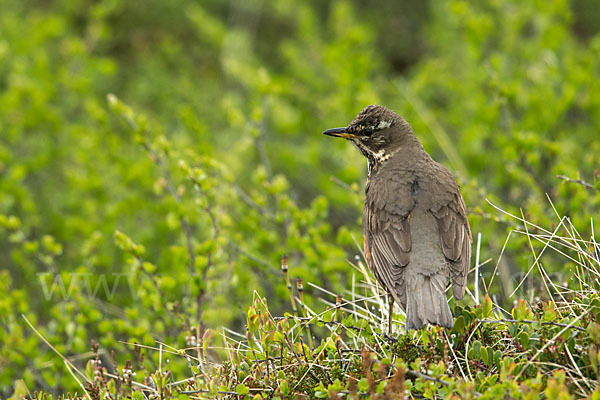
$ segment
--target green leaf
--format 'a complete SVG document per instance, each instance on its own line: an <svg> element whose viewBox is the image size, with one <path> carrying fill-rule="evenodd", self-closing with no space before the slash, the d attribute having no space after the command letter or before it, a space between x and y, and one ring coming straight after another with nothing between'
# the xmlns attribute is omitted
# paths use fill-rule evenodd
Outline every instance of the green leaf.
<svg viewBox="0 0 600 400"><path fill-rule="evenodd" d="M249 393L249 389L243 384L241 383L236 386L235 391L238 395L244 395Z"/></svg>
<svg viewBox="0 0 600 400"><path fill-rule="evenodd" d="M478 340L477 340L473 342L473 346L474 358L479 359L481 359L481 351L482 345L480 341Z"/></svg>
<svg viewBox="0 0 600 400"><path fill-rule="evenodd" d="M289 385L287 380L283 379L282 378L279 382L279 387L282 393L282 395L286 396L290 394Z"/></svg>
<svg viewBox="0 0 600 400"><path fill-rule="evenodd" d="M481 347L480 352L480 359L486 364L490 363L489 362L488 353L488 349L485 347Z"/></svg>
<svg viewBox="0 0 600 400"><path fill-rule="evenodd" d="M133 392L131 397L132 399L133 400L144 400L145 398L143 393L139 391L134 391L136 392Z"/></svg>
<svg viewBox="0 0 600 400"><path fill-rule="evenodd" d="M482 312L482 318L488 318L490 315L492 310L493 304L493 303L490 297L486 294L481 304Z"/></svg>
<svg viewBox="0 0 600 400"><path fill-rule="evenodd" d="M519 338L520 344L526 349L530 348L529 347L530 339L528 333L527 333L523 331L523 332L520 333Z"/></svg>
<svg viewBox="0 0 600 400"><path fill-rule="evenodd" d="M369 388L369 385L366 378L363 378L359 380L357 386L358 390L362 392L368 392Z"/></svg>

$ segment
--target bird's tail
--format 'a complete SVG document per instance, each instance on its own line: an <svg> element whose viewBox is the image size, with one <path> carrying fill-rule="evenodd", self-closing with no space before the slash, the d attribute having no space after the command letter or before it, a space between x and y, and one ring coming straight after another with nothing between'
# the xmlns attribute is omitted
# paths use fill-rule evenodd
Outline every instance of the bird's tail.
<svg viewBox="0 0 600 400"><path fill-rule="evenodd" d="M449 307L445 292L445 288L448 278L442 274L436 274L428 276L417 273L412 277L407 279L406 292L406 330L423 328L427 323L434 324L449 328L453 328L453 319L451 311Z"/></svg>

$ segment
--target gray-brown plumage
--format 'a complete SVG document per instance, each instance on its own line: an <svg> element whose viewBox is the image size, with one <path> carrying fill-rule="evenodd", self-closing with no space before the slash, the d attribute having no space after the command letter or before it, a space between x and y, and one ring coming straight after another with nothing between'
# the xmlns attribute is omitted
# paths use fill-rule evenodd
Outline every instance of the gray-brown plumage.
<svg viewBox="0 0 600 400"><path fill-rule="evenodd" d="M391 329L391 309L394 299L406 313L406 329L419 329L429 323L447 327L453 327L453 318L444 292L450 281L455 299L461 299L464 294L471 253L472 240L464 203L457 184L451 173L442 165L434 161L425 150L406 121L396 113L382 106L371 105L362 110L347 127L330 129L322 133L332 136L342 137L351 141L368 160L368 179L366 184L363 217L364 246L367 263L377 280L390 293L390 333Z"/></svg>

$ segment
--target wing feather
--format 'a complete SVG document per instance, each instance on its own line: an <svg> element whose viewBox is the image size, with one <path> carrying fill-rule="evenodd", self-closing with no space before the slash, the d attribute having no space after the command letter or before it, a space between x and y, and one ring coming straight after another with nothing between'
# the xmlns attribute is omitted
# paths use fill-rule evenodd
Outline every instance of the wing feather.
<svg viewBox="0 0 600 400"><path fill-rule="evenodd" d="M461 299L464 295L466 283L466 277L469 269L471 254L471 245L472 239L469 225L466 214L466 207L457 187L456 192L449 199L446 204L438 204L436 209L431 210L438 223L440 238L443 252L449 263L454 295L456 299Z"/></svg>
<svg viewBox="0 0 600 400"><path fill-rule="evenodd" d="M367 259L368 265L384 288L391 293L399 304L405 309L406 303L406 298L404 276L404 271L410 260L411 241L410 232L409 214L403 215L393 214L381 209L375 212L373 205L366 202L363 216L363 227L365 238L365 253L371 254Z"/></svg>

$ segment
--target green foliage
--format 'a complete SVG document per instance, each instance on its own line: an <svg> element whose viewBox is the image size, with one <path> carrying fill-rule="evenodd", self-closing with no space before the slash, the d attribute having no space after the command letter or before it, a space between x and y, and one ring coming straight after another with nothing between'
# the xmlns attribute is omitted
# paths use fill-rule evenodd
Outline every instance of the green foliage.
<svg viewBox="0 0 600 400"><path fill-rule="evenodd" d="M562 310L548 323L545 309L556 307L555 302L539 303L533 310L522 301L511 312L527 316L527 320L507 319L500 310L487 314L488 300L477 307L455 307L454 312L463 318L467 325L457 325L451 330L432 328L415 332L399 331L392 338L384 334L386 319L367 311L379 301L359 293L352 293L354 300L343 300L317 314L306 306L302 306L310 317L300 317L288 313L280 318L272 315L264 298L256 296L246 315L247 334L230 336L225 334L203 338L201 346L178 349L164 347L145 349L135 346L139 361L133 364L128 361L123 369L115 365L116 376L101 365L98 345L92 347L94 355L87 368L88 394L135 397L143 387L135 376L150 376L155 386L145 388L147 395L174 398L193 396L199 398L272 399L300 399L307 398L394 399L404 392L415 398L488 399L506 398L523 399L551 398L568 399L589 395L593 399L599 395L595 383L598 376L598 338L592 333L600 329L591 316L600 312L600 297L595 293L586 298L558 304ZM172 362L150 373L144 365L144 355L157 351L162 358L185 359L191 368L187 379L174 380L170 369ZM316 333L323 339L312 344L310 337ZM217 365L211 361L218 353L223 361Z"/></svg>
<svg viewBox="0 0 600 400"><path fill-rule="evenodd" d="M193 378L192 386L213 396L221 390L252 399L273 387L283 399L295 397L299 387L318 398L334 398L341 392L383 393L401 383L421 396L502 395L559 398L566 393L589 394L588 380L597 378L599 334L595 288L597 244L588 238L600 229L594 217L600 205L598 165L600 119L598 51L600 47L596 0L494 1L380 2L377 7L353 1L249 1L234 5L218 1L59 0L47 2L5 0L0 17L0 307L0 398L37 389L56 395L83 391L73 367L66 366L55 352L69 357L90 382L105 373L90 390L143 398L145 389L132 382L151 382L160 395L186 398L179 380ZM473 297L455 307L454 347L446 345L439 331L403 334L392 342L368 328L373 316L341 315L341 309L331 307L315 319L310 310L321 307L314 285L324 292L343 293L362 279L360 218L365 165L359 153L345 143L329 141L318 133L326 128L342 125L369 103L385 104L407 118L431 155L456 171L469 211L475 240L480 232L478 287L468 281ZM248 337L226 340L225 350L210 349L221 327L243 332L248 325ZM279 357L294 369L265 372L256 355ZM339 368L338 343L354 344ZM302 314L275 319L289 310L290 295ZM35 326L56 352L25 324L22 314ZM544 365L575 365L556 375ZM288 254L290 272L279 270L281 255ZM304 282L306 298L292 287L298 277ZM314 372L314 360L331 368ZM353 368L355 383L340 368ZM548 343L535 362L526 362ZM258 300L257 292L269 299L269 306ZM308 370L316 379L299 380ZM373 355L359 355L363 344ZM469 373L465 384L458 366ZM423 378L417 372L449 383Z"/></svg>

